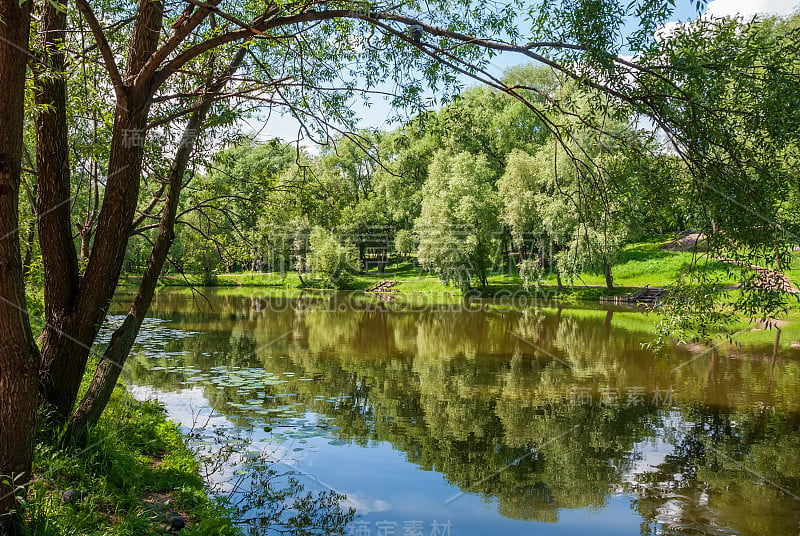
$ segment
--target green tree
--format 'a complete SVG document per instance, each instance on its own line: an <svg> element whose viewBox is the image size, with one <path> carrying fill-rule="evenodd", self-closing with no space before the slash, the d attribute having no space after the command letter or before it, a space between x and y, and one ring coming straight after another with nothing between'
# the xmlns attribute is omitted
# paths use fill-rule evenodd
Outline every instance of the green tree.
<svg viewBox="0 0 800 536"><path fill-rule="evenodd" d="M427 118L433 112L420 114L403 126L382 137L380 151L383 166L377 169L373 181L375 196L379 201L391 222L400 229L412 229L414 220L419 216L422 202L422 186L425 182L432 157L438 147L438 142L431 136L427 135Z"/></svg>
<svg viewBox="0 0 800 536"><path fill-rule="evenodd" d="M677 310L684 307L678 303L695 291L684 293L685 283L712 290L715 308L699 308L689 315L675 310L682 318L677 324L688 326L694 316L698 335L720 315L726 316L740 312L753 317L768 318L782 315L789 301L786 294L759 284L753 265L783 267L790 255L790 246L798 240L798 222L793 205L800 146L798 138L800 115L793 103L800 99L800 88L797 83L798 45L798 15L782 20L701 19L678 28L663 38L648 56L648 62L680 66L675 72L664 71L662 76L650 75L642 82L655 96L650 114L670 136L672 151L680 157L685 167L691 208L698 226L706 231L708 255L730 258L743 288L736 301L721 293L724 285L700 271L693 271L674 293ZM726 66L726 70L707 70L711 65ZM673 310L668 302L665 312Z"/></svg>
<svg viewBox="0 0 800 536"><path fill-rule="evenodd" d="M564 245L564 237L570 233L575 222L566 198L560 195L552 183L550 171L552 168L548 153L545 149L533 156L518 150L509 153L504 173L498 182L498 191L502 201L501 220L509 227L518 258L517 266L525 284L529 285L537 281L547 268L556 268L552 255ZM560 285L560 274L558 280Z"/></svg>
<svg viewBox="0 0 800 536"><path fill-rule="evenodd" d="M552 138L530 155L517 151L509 155L505 173L497 184L503 203L502 219L509 226L518 249L520 266L524 275L535 275L537 266L541 269L555 257L557 273L575 274L588 270L604 274L608 288L613 288L612 266L628 236L635 213L633 200L643 197L640 184L649 181L653 175L647 165L653 158L647 139L635 132L627 133L620 127L607 126L605 132L584 129L575 124L569 142ZM533 253L538 254L538 259L531 258Z"/></svg>
<svg viewBox="0 0 800 536"><path fill-rule="evenodd" d="M313 271L322 275L326 284L330 284L337 288L344 288L349 281L349 277L356 269L358 254L354 246L350 242L341 243L334 233L318 226L311 231L309 238L309 261Z"/></svg>
<svg viewBox="0 0 800 536"><path fill-rule="evenodd" d="M404 229L400 229L395 233L394 248L397 254L405 257L417 251L417 237L410 230Z"/></svg>
<svg viewBox="0 0 800 536"><path fill-rule="evenodd" d="M497 232L500 203L492 181L495 173L484 157L461 153L451 156L442 150L435 154L430 166L428 178L423 189L423 198L421 214L415 223L415 231L419 238L418 257L422 265L436 272L443 281L467 288L471 287L471 281L474 277L482 286L486 284Z"/></svg>
<svg viewBox="0 0 800 536"><path fill-rule="evenodd" d="M174 255L189 272L206 273L216 269L230 271L235 268L250 270L255 269L255 260L264 255L263 239L258 228L265 221L264 214L274 210L276 193L280 188L280 176L291 167L300 156L296 148L275 139L261 144L249 137L215 154L208 164L206 173L196 175L186 187L186 194L182 199L178 220L184 222L173 247L180 255Z"/></svg>

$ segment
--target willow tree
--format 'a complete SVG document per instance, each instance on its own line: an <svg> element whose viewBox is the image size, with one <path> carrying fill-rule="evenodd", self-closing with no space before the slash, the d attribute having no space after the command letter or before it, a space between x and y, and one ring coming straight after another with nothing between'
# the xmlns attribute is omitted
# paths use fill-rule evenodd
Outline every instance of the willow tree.
<svg viewBox="0 0 800 536"><path fill-rule="evenodd" d="M796 105L800 96L800 82L797 75L800 64L800 35L797 30L800 14L785 19L741 20L703 18L677 28L649 53L646 63L678 66L674 69L658 69L659 76L648 76L639 83L651 93L646 102L650 115L668 135L670 149L686 170L689 207L707 233L708 258L721 256L730 259L731 275L741 283L742 292L733 297L724 291L726 281L703 270L692 270L686 279L677 283L665 305L668 320L662 326L684 340L729 337L733 329L731 319L740 314L766 321L784 314L790 302L782 282L761 276L759 266L780 269L791 259L791 246L800 242L800 230L795 199L800 159L800 114Z"/></svg>
<svg viewBox="0 0 800 536"><path fill-rule="evenodd" d="M423 187L423 199L420 215L415 222L415 231L419 238L418 257L421 264L436 273L446 283L453 283L463 288L470 288L472 279L477 279L480 285L485 287L497 232L500 201L492 181L494 173L485 156L475 156L465 152L452 155L441 149L435 155L429 167L429 176Z"/></svg>

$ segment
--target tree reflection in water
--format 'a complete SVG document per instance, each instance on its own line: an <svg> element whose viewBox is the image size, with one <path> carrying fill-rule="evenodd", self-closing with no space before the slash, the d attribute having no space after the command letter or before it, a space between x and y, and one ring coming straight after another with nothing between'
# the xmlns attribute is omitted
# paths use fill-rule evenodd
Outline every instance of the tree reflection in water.
<svg viewBox="0 0 800 536"><path fill-rule="evenodd" d="M347 504L347 496L334 490L309 491L298 477L298 472L290 469L280 470L284 465L269 452L252 449L252 441L239 433L216 427L213 431L200 430L189 433L201 464L201 470L212 494L232 510L240 525L252 536L265 536L279 534L290 534L294 536L335 536L345 534L356 517L356 510Z"/></svg>
<svg viewBox="0 0 800 536"><path fill-rule="evenodd" d="M772 360L768 343L733 356L712 354L697 357L678 349L659 357L642 348L649 320L634 312L576 309L503 311L428 307L418 312L341 308L336 295L283 301L278 306L267 299L210 296L215 311L199 311L184 295L160 295L152 313L192 336L169 338L156 353L140 347L142 357L130 360L127 381L169 391L192 385L200 388L212 407L240 427L276 429L313 414L324 420L325 432L344 444L363 445L386 441L420 469L437 471L464 492L482 495L503 517L556 523L564 509L604 508L613 496L626 495L641 519L641 534L768 534L796 536L800 522L800 419L800 359L786 348ZM245 503L257 511L271 508L256 492ZM254 481L267 497L282 492L276 485ZM271 466L243 465L256 477ZM344 522L348 513L328 512L333 523ZM331 496L327 506L342 498ZM670 398L657 396L669 389Z"/></svg>

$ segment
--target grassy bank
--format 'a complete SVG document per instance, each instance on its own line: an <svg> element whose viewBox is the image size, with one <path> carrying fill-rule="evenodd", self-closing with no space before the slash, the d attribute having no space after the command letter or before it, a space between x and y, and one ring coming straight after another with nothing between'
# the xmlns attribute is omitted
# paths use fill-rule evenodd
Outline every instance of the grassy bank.
<svg viewBox="0 0 800 536"><path fill-rule="evenodd" d="M538 298L554 298L567 301L588 300L598 301L600 297L623 294L644 286L658 287L670 285L690 269L701 271L725 284L733 283L732 266L716 260L700 257L689 251L667 251L663 247L671 241L671 235L627 245L613 266L615 289L606 289L604 275L585 271L572 278L563 277L564 286L561 290L556 286L556 274L547 274L536 288L525 290L520 277L512 272L496 273L489 276L487 287L472 289L469 294L490 297L509 292L526 294ZM345 290L365 290L383 280L397 280L396 291L409 294L420 293L438 295L461 295L465 292L456 287L444 284L436 275L425 271L410 261L389 265L381 274L377 270L351 275ZM247 272L243 273L217 274L214 278L214 287L259 287L285 289L295 289L304 287L297 273L268 273ZM181 276L166 276L161 281L166 286L203 286L203 277L190 275L185 278ZM797 285L800 281L800 264L796 255L785 272ZM303 282L317 288L324 288L311 274L303 275ZM132 277L129 282L133 283L137 280Z"/></svg>
<svg viewBox="0 0 800 536"><path fill-rule="evenodd" d="M180 515L187 523L181 534L240 535L223 508L208 498L198 471L198 463L193 454L186 446L177 427L165 419L163 409L154 403L136 401L119 384L105 413L97 427L91 431L87 447L83 449L60 450L43 441L37 443L34 466L35 479L29 490L25 514L29 522L29 533L36 536L99 535L165 535L173 517ZM66 490L77 490L82 497L73 503L65 502L62 497Z"/></svg>

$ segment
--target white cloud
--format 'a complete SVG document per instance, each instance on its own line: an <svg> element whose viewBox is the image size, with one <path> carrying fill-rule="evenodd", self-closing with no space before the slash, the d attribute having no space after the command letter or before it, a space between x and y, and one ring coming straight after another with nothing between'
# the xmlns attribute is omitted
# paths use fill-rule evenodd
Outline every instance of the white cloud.
<svg viewBox="0 0 800 536"><path fill-rule="evenodd" d="M750 18L757 14L764 15L787 15L798 9L798 0L713 0L708 3L705 14L718 17L739 15L746 18Z"/></svg>
<svg viewBox="0 0 800 536"><path fill-rule="evenodd" d="M690 25L696 20L708 17L732 17L739 16L747 20L757 15L761 16L774 15L786 16L796 11L800 11L800 0L712 0L708 2L706 11L696 19L684 21L670 21L657 28L655 32L655 40L660 41L670 37L677 29Z"/></svg>
<svg viewBox="0 0 800 536"><path fill-rule="evenodd" d="M346 498L343 502L343 506L347 507L351 507L358 511L359 514L365 514L373 512L383 512L391 510L391 504L385 501L378 499L371 499L360 493L351 494L345 492Z"/></svg>
<svg viewBox="0 0 800 536"><path fill-rule="evenodd" d="M655 34L655 38L657 41L661 41L670 37L679 28L685 24L680 22L673 21L669 21L656 29Z"/></svg>

